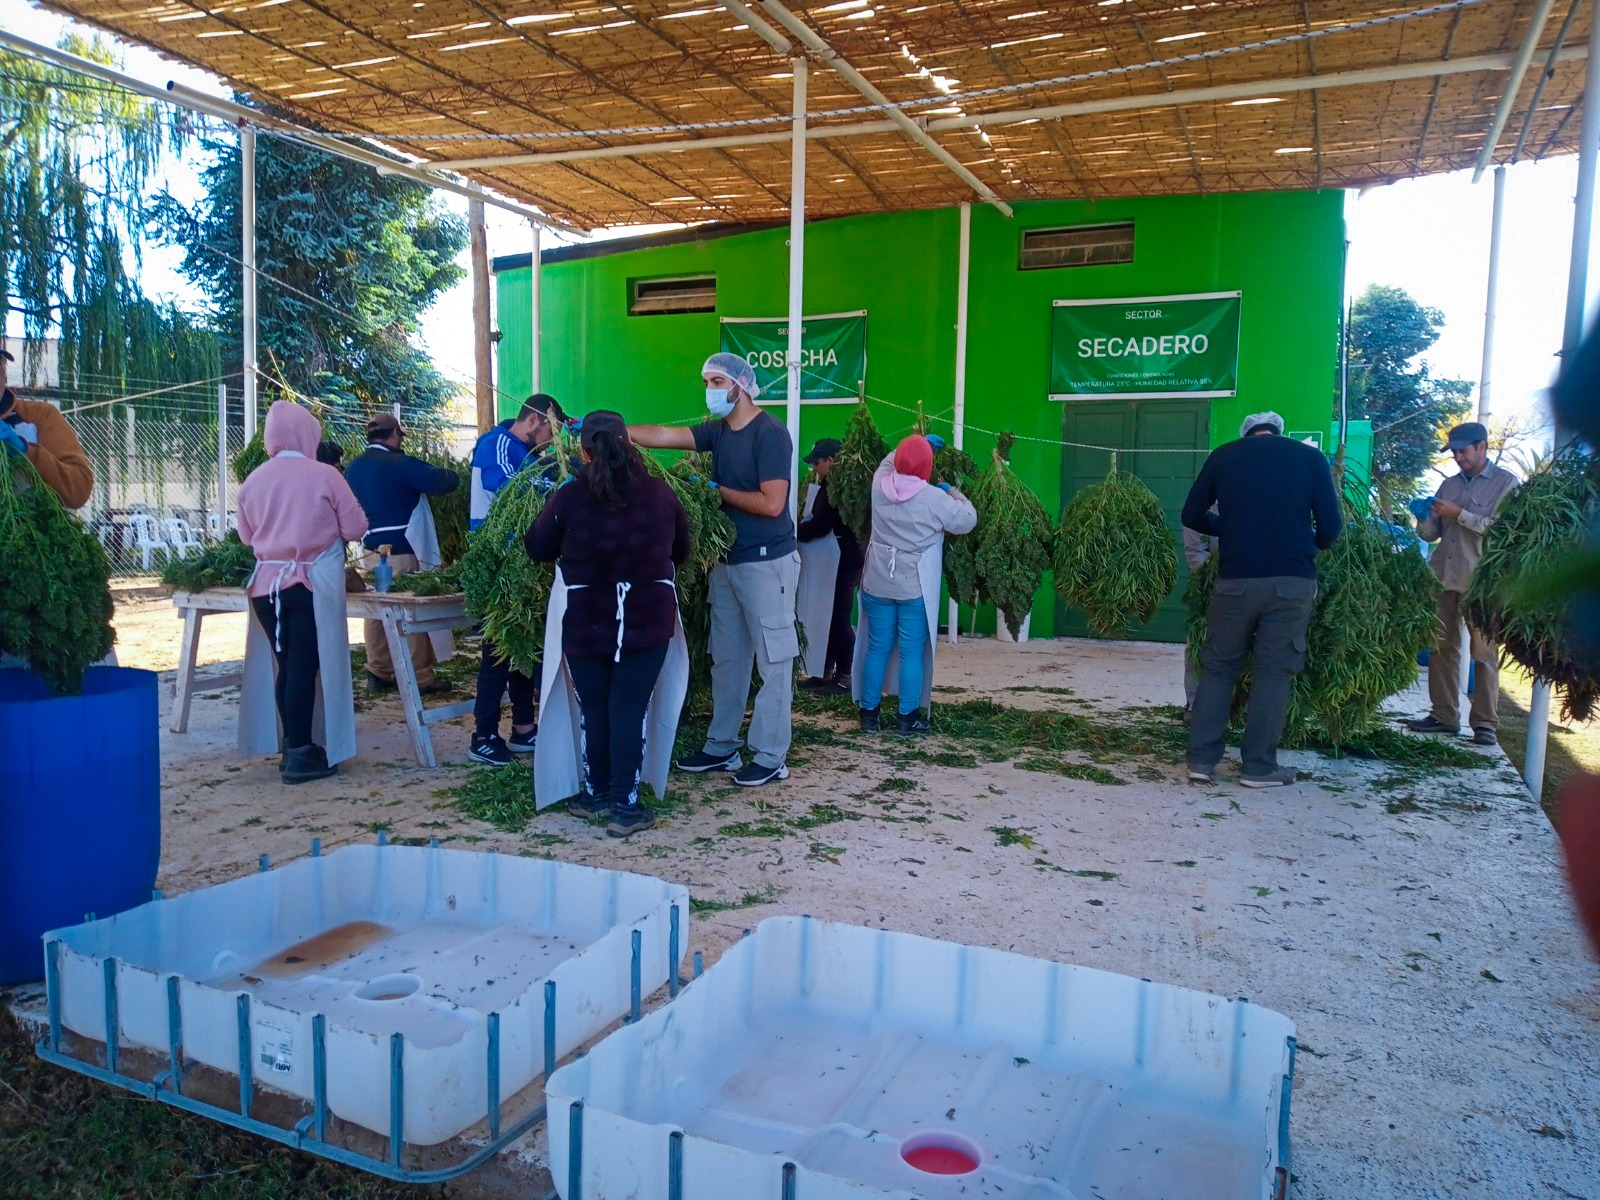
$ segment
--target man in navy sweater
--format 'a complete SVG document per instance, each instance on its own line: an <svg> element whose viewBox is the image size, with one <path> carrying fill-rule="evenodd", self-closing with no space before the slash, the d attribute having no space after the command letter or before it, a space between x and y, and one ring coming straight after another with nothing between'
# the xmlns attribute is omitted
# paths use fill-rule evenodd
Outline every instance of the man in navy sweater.
<svg viewBox="0 0 1600 1200"><path fill-rule="evenodd" d="M1283 417L1270 411L1245 418L1239 439L1216 448L1208 457L1187 498L1180 517L1185 528L1218 538L1219 570L1209 605L1206 638L1201 656L1202 673L1194 700L1187 756L1188 778L1210 784L1222 755L1235 685L1248 657L1255 655L1242 749L1241 785L1253 788L1286 786L1297 781L1293 767L1278 767L1277 754L1295 678L1304 665L1307 631L1317 592L1316 553L1331 546L1341 532L1342 521L1328 463L1317 449L1282 436Z"/></svg>
<svg viewBox="0 0 1600 1200"><path fill-rule="evenodd" d="M459 481L455 472L433 466L402 451L404 431L398 419L390 413L378 413L366 423L368 447L345 467L345 477L368 519L369 530L363 541L362 569L376 567L379 545L390 545L389 561L396 574L418 570L420 565L406 532L420 500L429 495L441 495L455 490ZM386 690L395 686L395 674L383 622L369 619L364 622L367 683L371 690ZM429 635L416 633L407 638L419 688L423 694L447 689L448 685L437 679L434 668L436 661Z"/></svg>

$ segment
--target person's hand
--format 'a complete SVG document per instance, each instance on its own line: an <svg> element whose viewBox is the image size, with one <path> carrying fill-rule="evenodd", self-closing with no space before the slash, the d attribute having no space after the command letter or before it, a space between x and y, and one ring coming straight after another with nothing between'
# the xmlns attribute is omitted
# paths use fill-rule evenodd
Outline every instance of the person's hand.
<svg viewBox="0 0 1600 1200"><path fill-rule="evenodd" d="M7 450L20 454L25 454L29 443L24 440L17 431L16 427L6 422L0 421L0 445L5 446Z"/></svg>
<svg viewBox="0 0 1600 1200"><path fill-rule="evenodd" d="M945 444L945 440L939 435L930 433L925 435L925 439L936 454L944 448Z"/></svg>
<svg viewBox="0 0 1600 1200"><path fill-rule="evenodd" d="M1409 502L1407 508L1416 520L1425 520L1431 515L1433 501L1431 498L1418 498Z"/></svg>
<svg viewBox="0 0 1600 1200"><path fill-rule="evenodd" d="M11 426L21 439L29 445L38 445L38 434L36 425L26 422L19 422Z"/></svg>
<svg viewBox="0 0 1600 1200"><path fill-rule="evenodd" d="M1457 518L1463 510L1460 505L1435 497L1431 507L1432 515L1453 519Z"/></svg>
<svg viewBox="0 0 1600 1200"><path fill-rule="evenodd" d="M936 485L939 489L948 494L952 491L952 486L950 483L941 480Z"/></svg>

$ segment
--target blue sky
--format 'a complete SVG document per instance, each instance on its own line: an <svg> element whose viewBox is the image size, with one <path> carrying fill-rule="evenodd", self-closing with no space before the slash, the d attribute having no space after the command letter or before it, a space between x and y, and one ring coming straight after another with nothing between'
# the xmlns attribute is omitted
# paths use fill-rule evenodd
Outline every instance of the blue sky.
<svg viewBox="0 0 1600 1200"><path fill-rule="evenodd" d="M1489 175L1474 186L1467 172L1408 181L1349 195L1346 207L1349 241L1348 289L1353 296L1372 282L1397 286L1445 314L1445 335L1427 357L1436 375L1477 381L1480 369L1492 189ZM1568 157L1513 167L1509 171L1492 394L1495 419L1512 417L1527 425L1541 422L1541 397L1557 361L1566 292L1577 159ZM424 341L437 363L452 378L467 380L472 372L470 293L465 283L439 301L424 319ZM124 70L150 81L175 79L216 95L227 90L206 74L173 64L149 51L124 46ZM0 25L21 36L52 44L71 23L19 0L0 0ZM144 258L145 291L193 303L194 292L176 271L177 253L153 247ZM531 247L528 227L519 218L489 209L490 255L524 253ZM180 199L192 200L200 194L194 163L174 163L167 184ZM441 201L464 215L465 201L441 192ZM1600 269L1591 267L1591 311Z"/></svg>

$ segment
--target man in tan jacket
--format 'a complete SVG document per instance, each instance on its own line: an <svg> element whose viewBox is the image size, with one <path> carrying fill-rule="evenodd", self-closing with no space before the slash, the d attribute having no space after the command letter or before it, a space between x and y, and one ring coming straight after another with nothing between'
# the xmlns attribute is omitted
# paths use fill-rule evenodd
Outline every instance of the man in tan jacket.
<svg viewBox="0 0 1600 1200"><path fill-rule="evenodd" d="M1416 732L1456 734L1460 730L1461 640L1464 619L1463 596L1482 553L1483 538L1505 497L1519 485L1515 475L1488 461L1486 426L1471 421L1451 429L1444 450L1450 452L1461 473L1445 480L1431 504L1429 514L1418 522L1417 533L1425 541L1438 543L1429 562L1443 589L1439 597L1437 634L1428 667L1431 712L1407 723ZM1469 627L1471 656L1477 668L1469 715L1475 744L1490 746L1497 744L1498 712L1498 648Z"/></svg>
<svg viewBox="0 0 1600 1200"><path fill-rule="evenodd" d="M0 443L25 454L45 484L55 491L67 508L77 509L88 502L93 488L93 472L74 432L59 410L47 402L19 400L7 385L7 365L16 360L8 351L0 348L0 426Z"/></svg>

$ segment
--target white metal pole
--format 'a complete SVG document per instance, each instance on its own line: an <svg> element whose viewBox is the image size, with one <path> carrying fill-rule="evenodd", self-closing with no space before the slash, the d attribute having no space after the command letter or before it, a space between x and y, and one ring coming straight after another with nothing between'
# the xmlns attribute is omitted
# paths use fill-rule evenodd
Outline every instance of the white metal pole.
<svg viewBox="0 0 1600 1200"><path fill-rule="evenodd" d="M1491 414L1491 384L1500 262L1506 177L1506 166L1496 166L1494 176L1486 302L1477 418L1481 423Z"/></svg>
<svg viewBox="0 0 1600 1200"><path fill-rule="evenodd" d="M541 286L542 266L541 227L537 222L530 222L532 237L532 249L530 269L530 393L541 392L542 367L541 344Z"/></svg>
<svg viewBox="0 0 1600 1200"><path fill-rule="evenodd" d="M1595 56L1600 54L1600 0L1596 0L1592 7L1581 124L1577 187L1562 346L1564 360L1574 354L1582 338L1587 300L1587 271L1595 198L1596 159L1600 154L1600 69L1595 66ZM1523 776L1534 798L1541 798L1548 736L1551 689L1547 682L1536 679L1532 688ZM1570 432L1558 425L1554 432L1554 448L1559 451L1570 438Z"/></svg>
<svg viewBox="0 0 1600 1200"><path fill-rule="evenodd" d="M958 274L956 303L954 391L952 443L957 450L964 447L965 394L970 264L971 204L964 201L959 207ZM957 645L959 605L952 597L948 603L947 623L949 645Z"/></svg>
<svg viewBox="0 0 1600 1200"><path fill-rule="evenodd" d="M795 56L793 63L793 107L789 264L788 331L787 353L788 381L786 424L792 445L789 504L792 519L798 515L798 488L800 436L804 260L804 222L805 202L807 61Z"/></svg>
<svg viewBox="0 0 1600 1200"><path fill-rule="evenodd" d="M228 492L228 479L229 463L227 433L227 389L225 383L218 383L217 479L218 487L218 519L216 527L219 539L227 534Z"/></svg>
<svg viewBox="0 0 1600 1200"><path fill-rule="evenodd" d="M254 437L257 420L257 380L258 350L257 338L256 193L256 135L253 128L245 124L240 130L240 148L242 191L241 201L242 273L242 329L241 334L243 385L244 435L247 442Z"/></svg>

